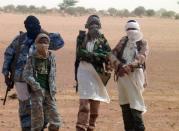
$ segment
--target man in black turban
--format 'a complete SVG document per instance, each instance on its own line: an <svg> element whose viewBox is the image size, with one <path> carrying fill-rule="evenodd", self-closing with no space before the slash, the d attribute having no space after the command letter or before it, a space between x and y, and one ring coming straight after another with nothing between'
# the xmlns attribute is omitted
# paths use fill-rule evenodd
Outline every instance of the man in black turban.
<svg viewBox="0 0 179 131"><path fill-rule="evenodd" d="M59 33L49 33L43 30L37 17L30 15L25 19L24 24L27 31L26 33L21 32L10 44L7 48L4 54L4 60L2 72L5 78L5 82L8 88L9 86L10 88L10 84L13 83L15 84L15 87L19 103L19 115L21 126L21 130L24 131L31 131L31 106L30 97L27 84L26 83L23 76L22 76L25 64L26 64L28 57L34 53L36 49L34 42L38 34L42 32L48 35L48 36L50 40L49 49L52 50L57 50L64 46L64 42Z"/></svg>
<svg viewBox="0 0 179 131"><path fill-rule="evenodd" d="M41 30L41 26L39 21L37 17L31 15L29 16L28 16L24 22L25 27L27 31L27 36L31 39L35 40L35 39L40 32Z"/></svg>

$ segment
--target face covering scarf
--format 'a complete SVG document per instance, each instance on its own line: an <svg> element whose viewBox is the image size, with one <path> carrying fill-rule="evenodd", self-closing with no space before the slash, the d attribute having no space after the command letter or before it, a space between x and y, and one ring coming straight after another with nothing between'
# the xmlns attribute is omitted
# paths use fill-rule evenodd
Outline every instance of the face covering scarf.
<svg viewBox="0 0 179 131"><path fill-rule="evenodd" d="M128 30L127 33L128 38L130 42L135 42L139 41L143 38L143 34L138 30Z"/></svg>
<svg viewBox="0 0 179 131"><path fill-rule="evenodd" d="M99 26L95 24L93 25L91 25L88 31L88 33L91 39L93 40L99 38L100 35Z"/></svg>
<svg viewBox="0 0 179 131"><path fill-rule="evenodd" d="M44 59L48 57L48 51L49 45L48 44L38 43L37 42L36 47L37 51L36 49L37 52L36 53L37 57L41 58L45 58Z"/></svg>

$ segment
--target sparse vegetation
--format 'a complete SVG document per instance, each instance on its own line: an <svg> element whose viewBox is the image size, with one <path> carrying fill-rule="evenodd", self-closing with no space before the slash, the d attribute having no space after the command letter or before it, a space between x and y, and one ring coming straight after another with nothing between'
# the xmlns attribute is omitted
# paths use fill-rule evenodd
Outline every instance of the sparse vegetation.
<svg viewBox="0 0 179 131"><path fill-rule="evenodd" d="M151 17L155 16L158 17L167 18L178 19L178 17L179 17L177 13L173 11L168 11L165 9L163 9L163 8L157 11L156 11L152 9L146 9L142 6L137 7L132 11L127 10L129 9L122 9L110 8L106 10L97 10L93 8L86 8L77 6L75 5L79 2L75 0L62 0L64 1L57 6L60 8L56 8L48 9L44 6L40 7L37 7L33 5L28 6L24 5L20 5L16 6L12 5L7 5L3 7L0 7L0 11L2 12L9 13L34 13L41 14L52 13L56 13L76 16L80 16L88 14L96 14L104 16L124 17L128 17L132 16L139 17ZM177 3L178 5L179 3L179 2Z"/></svg>

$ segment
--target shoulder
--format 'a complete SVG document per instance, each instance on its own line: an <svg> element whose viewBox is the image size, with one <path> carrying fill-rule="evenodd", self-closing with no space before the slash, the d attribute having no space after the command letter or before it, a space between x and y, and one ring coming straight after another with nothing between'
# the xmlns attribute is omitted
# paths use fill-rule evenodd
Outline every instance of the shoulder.
<svg viewBox="0 0 179 131"><path fill-rule="evenodd" d="M49 51L49 58L51 59L55 59L55 54L51 51Z"/></svg>
<svg viewBox="0 0 179 131"><path fill-rule="evenodd" d="M107 40L104 34L102 33L101 32L99 39L101 41L104 43L108 42L107 41Z"/></svg>
<svg viewBox="0 0 179 131"><path fill-rule="evenodd" d="M125 43L127 42L128 38L127 36L123 36L119 41L115 47L114 46L113 52L119 52Z"/></svg>
<svg viewBox="0 0 179 131"><path fill-rule="evenodd" d="M48 34L51 39L56 38L60 38L61 40L61 36L60 33L56 33L58 32L54 33L50 33Z"/></svg>
<svg viewBox="0 0 179 131"><path fill-rule="evenodd" d="M127 36L123 36L120 40L119 43L125 43L128 39L128 37Z"/></svg>
<svg viewBox="0 0 179 131"><path fill-rule="evenodd" d="M80 40L81 41L82 39L83 41L86 36L86 31L82 30L80 30L78 35L77 36L77 40Z"/></svg>
<svg viewBox="0 0 179 131"><path fill-rule="evenodd" d="M14 38L14 41L17 41L26 39L27 35L27 33L21 32Z"/></svg>
<svg viewBox="0 0 179 131"><path fill-rule="evenodd" d="M127 36L123 36L119 41L117 45L117 46L121 46L127 42L128 38Z"/></svg>

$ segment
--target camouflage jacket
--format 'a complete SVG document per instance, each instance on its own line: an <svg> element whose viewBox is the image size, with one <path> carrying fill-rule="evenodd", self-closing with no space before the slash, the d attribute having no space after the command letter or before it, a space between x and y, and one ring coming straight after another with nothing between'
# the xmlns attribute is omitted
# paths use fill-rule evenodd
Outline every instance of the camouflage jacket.
<svg viewBox="0 0 179 131"><path fill-rule="evenodd" d="M130 64L132 64L135 67L137 67L145 63L146 59L148 55L149 50L147 42L143 39L140 41L136 42L138 52L137 56L138 54L138 59L136 55L134 62ZM118 43L114 49L112 50L113 54L121 63L125 64L126 63L122 61L126 61L122 59L123 52L125 47L126 42L127 44L128 38L127 36L124 36Z"/></svg>
<svg viewBox="0 0 179 131"><path fill-rule="evenodd" d="M29 50L32 45L34 45L31 39L28 38L26 33L21 34L23 35L18 35L6 49L6 50L4 54L4 61L3 65L2 72L4 75L8 75L9 74L11 70L11 66L13 62L15 56L17 52L17 47L19 47L18 45L20 44L20 51L19 57L17 61L16 65L12 65L15 66L15 71L14 80L16 81L23 82L24 80L22 76L23 70L28 58L29 54ZM61 38L60 34L56 33L50 33L49 35L51 42L50 40L50 44L49 49L52 50L56 50L62 47L63 47L64 43L63 39Z"/></svg>
<svg viewBox="0 0 179 131"><path fill-rule="evenodd" d="M88 39L87 41L87 36L85 36L84 40L78 39L77 38L77 42L76 59L79 61L86 61L92 64L97 72L99 73L103 73L105 71L104 64L105 62L107 65L107 58L106 60L107 55L111 52L111 49L106 39L102 33L99 38L96 41L94 45L94 47L93 52L88 52L86 48L86 46Z"/></svg>
<svg viewBox="0 0 179 131"><path fill-rule="evenodd" d="M39 84L36 80L35 65L34 58L35 56L33 55L29 57L27 62L24 68L23 75L23 76L25 80L30 86L31 90L34 91L41 90L42 88L40 86L40 82ZM50 64L50 70L48 74L48 80L50 92L51 96L54 96L56 92L56 86L55 82L56 74L56 66L55 57L50 51L50 54L48 58L48 60Z"/></svg>
<svg viewBox="0 0 179 131"><path fill-rule="evenodd" d="M144 87L147 87L148 81L147 83L147 79L146 64L145 64L149 51L149 50L147 42L143 39L137 42L136 43L138 52L137 56L134 57L134 61L130 64L134 67L137 68L143 68L144 72L145 80ZM124 36L119 42L116 46L112 51L112 53L115 57L111 61L112 65L116 65L113 63L117 63L118 61L119 65L121 63L125 64L125 63L122 57L123 56L123 52L125 47L126 42L127 44L128 38L127 36ZM115 70L117 69L119 68L115 68Z"/></svg>

